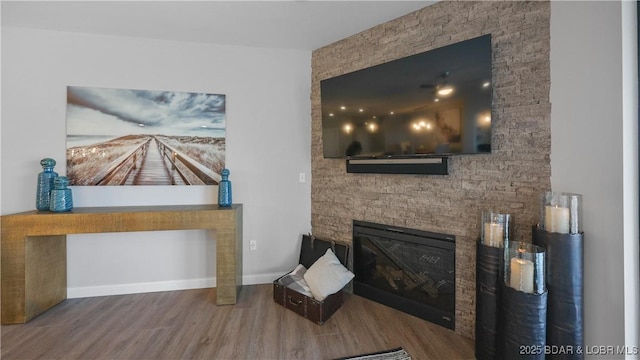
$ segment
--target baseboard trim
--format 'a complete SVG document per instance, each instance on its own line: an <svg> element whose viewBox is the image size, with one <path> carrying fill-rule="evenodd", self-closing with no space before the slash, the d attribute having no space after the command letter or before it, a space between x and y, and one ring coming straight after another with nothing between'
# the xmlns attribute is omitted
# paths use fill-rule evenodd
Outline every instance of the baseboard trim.
<svg viewBox="0 0 640 360"><path fill-rule="evenodd" d="M253 275L249 275L243 276L243 285L267 284L271 283L276 279L284 275L284 271L283 273L263 274Z"/></svg>
<svg viewBox="0 0 640 360"><path fill-rule="evenodd" d="M67 299L78 298L106 296L156 292L209 288L216 287L216 277L207 278L166 281L138 283L120 284L98 286L72 287L67 288ZM272 282L283 274L261 274L259 275L249 275L243 276L243 285L267 284Z"/></svg>

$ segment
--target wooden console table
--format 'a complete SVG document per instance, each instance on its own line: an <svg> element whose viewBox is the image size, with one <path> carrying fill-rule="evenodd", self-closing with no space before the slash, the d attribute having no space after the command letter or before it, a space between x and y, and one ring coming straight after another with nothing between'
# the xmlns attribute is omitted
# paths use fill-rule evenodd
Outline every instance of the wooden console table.
<svg viewBox="0 0 640 360"><path fill-rule="evenodd" d="M66 234L201 229L216 230L216 301L218 305L235 304L242 284L242 204L235 204L227 208L222 208L215 205L187 205L165 206L75 208L70 212L59 213L32 211L1 216L1 324L24 323L67 298Z"/></svg>

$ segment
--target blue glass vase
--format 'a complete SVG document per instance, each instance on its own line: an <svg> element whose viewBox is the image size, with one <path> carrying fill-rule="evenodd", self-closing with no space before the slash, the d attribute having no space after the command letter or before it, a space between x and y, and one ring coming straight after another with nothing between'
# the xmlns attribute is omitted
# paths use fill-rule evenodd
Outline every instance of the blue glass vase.
<svg viewBox="0 0 640 360"><path fill-rule="evenodd" d="M51 191L50 202L50 210L56 212L63 212L71 210L73 206L72 195L71 189L67 188L69 181L66 176L58 176L54 181L54 187Z"/></svg>
<svg viewBox="0 0 640 360"><path fill-rule="evenodd" d="M230 172L228 169L223 169L221 173L222 178L219 184L218 189L219 190L218 195L218 205L221 207L227 207L231 206L232 202L232 194L231 181L228 179Z"/></svg>
<svg viewBox="0 0 640 360"><path fill-rule="evenodd" d="M37 183L36 205L36 209L42 211L49 210L50 206L50 193L53 188L53 184L54 179L58 177L57 173L53 171L56 161L50 158L45 158L40 161L43 171L38 174Z"/></svg>

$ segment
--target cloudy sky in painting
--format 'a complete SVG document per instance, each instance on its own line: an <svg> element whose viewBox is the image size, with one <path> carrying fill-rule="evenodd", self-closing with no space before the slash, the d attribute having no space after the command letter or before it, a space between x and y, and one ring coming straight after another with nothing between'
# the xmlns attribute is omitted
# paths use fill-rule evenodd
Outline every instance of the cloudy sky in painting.
<svg viewBox="0 0 640 360"><path fill-rule="evenodd" d="M67 90L67 135L92 135L117 136L133 134L151 134L210 137L220 137L225 135L225 95L163 91L136 90L78 87L69 86Z"/></svg>

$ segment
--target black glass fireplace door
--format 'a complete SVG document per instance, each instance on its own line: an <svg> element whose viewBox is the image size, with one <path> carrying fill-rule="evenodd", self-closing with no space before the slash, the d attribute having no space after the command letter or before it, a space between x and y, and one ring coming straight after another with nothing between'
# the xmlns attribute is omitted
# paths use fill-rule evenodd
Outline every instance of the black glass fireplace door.
<svg viewBox="0 0 640 360"><path fill-rule="evenodd" d="M451 236L433 237L440 234L428 233L410 229L361 227L354 224L354 293L449 328L454 329L455 299L455 241L451 241Z"/></svg>

